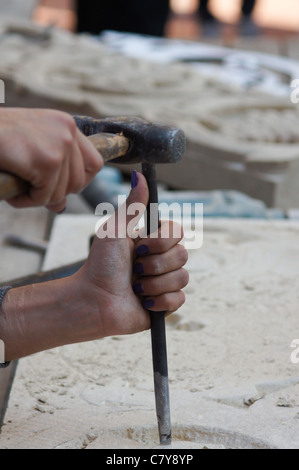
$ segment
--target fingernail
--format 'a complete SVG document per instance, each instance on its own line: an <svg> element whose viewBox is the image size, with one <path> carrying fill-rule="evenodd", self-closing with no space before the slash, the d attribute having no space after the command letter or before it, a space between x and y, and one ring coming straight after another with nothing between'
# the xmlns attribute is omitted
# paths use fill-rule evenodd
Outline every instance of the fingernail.
<svg viewBox="0 0 299 470"><path fill-rule="evenodd" d="M143 274L144 272L144 268L142 263L136 263L133 268L134 273L137 274Z"/></svg>
<svg viewBox="0 0 299 470"><path fill-rule="evenodd" d="M144 293L144 291L143 287L141 283L138 283L133 285L133 290L136 295L138 295Z"/></svg>
<svg viewBox="0 0 299 470"><path fill-rule="evenodd" d="M149 249L148 247L144 245L140 245L140 246L136 248L135 252L137 256L143 256L148 254L149 253Z"/></svg>
<svg viewBox="0 0 299 470"><path fill-rule="evenodd" d="M145 309L149 309L154 307L155 303L156 302L152 299L149 299L145 301L142 304L142 305Z"/></svg>
<svg viewBox="0 0 299 470"><path fill-rule="evenodd" d="M64 209L56 213L59 215L63 214L63 212L64 214L67 208L65 207Z"/></svg>
<svg viewBox="0 0 299 470"><path fill-rule="evenodd" d="M136 171L134 170L132 174L131 183L132 189L136 188L138 184L138 175Z"/></svg>

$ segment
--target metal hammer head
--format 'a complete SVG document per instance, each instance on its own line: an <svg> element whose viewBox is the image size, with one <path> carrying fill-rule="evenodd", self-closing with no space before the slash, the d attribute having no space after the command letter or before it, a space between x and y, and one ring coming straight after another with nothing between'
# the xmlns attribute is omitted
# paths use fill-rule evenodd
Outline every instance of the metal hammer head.
<svg viewBox="0 0 299 470"><path fill-rule="evenodd" d="M158 164L175 163L181 160L186 150L186 138L184 132L180 129L162 124L158 123L150 123L138 117L114 117L97 120L92 118L80 116L74 116L77 125L84 135L88 136L100 133L104 133L121 134L129 140L130 146L127 154L110 161L114 163L126 164L145 163Z"/></svg>

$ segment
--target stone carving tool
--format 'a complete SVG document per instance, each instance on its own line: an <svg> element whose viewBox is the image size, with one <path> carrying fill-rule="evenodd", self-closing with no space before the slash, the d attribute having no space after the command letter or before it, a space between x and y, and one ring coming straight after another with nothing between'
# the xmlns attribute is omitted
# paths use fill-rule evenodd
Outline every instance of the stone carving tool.
<svg viewBox="0 0 299 470"><path fill-rule="evenodd" d="M177 163L182 159L186 148L186 140L184 132L177 128L158 123L150 123L138 117L114 117L97 120L89 117L79 116L74 116L77 126L92 142L103 157L105 162L124 164L142 164L142 171L148 182L150 198L147 210L147 230L148 236L159 228L158 197L156 171L156 164ZM157 417L161 445L171 444L171 431L167 358L167 353L164 312L151 313L151 330L154 378ZM0 200L5 200L24 193L28 188L27 183L12 175L0 173Z"/></svg>
<svg viewBox="0 0 299 470"><path fill-rule="evenodd" d="M178 162L182 157L185 151L185 136L182 130L174 127L170 127L159 123L150 123L138 117L123 117L107 118L99 120L87 117L74 116L76 122L79 129L87 136L102 155L105 162L109 162L121 164L153 163L157 164L174 163ZM28 183L12 174L0 172L0 200L6 200L15 196L23 194L28 190Z"/></svg>

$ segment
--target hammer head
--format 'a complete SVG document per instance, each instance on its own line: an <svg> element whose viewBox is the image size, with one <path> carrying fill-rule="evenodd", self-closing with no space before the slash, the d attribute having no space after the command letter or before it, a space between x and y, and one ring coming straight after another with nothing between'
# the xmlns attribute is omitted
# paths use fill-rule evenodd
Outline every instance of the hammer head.
<svg viewBox="0 0 299 470"><path fill-rule="evenodd" d="M127 154L121 157L111 160L112 163L129 164L144 163L157 164L176 163L182 159L186 149L186 138L184 132L180 129L159 123L150 123L138 117L114 117L97 120L89 117L78 116L74 116L77 125L84 135L88 136L100 133L104 133L121 134L129 140L130 146Z"/></svg>

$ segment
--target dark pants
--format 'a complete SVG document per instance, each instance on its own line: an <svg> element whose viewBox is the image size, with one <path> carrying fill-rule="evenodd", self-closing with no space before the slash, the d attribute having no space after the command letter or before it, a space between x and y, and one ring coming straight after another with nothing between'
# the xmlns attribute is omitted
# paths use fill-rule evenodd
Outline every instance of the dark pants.
<svg viewBox="0 0 299 470"><path fill-rule="evenodd" d="M118 31L136 33L157 36L163 36L165 24L169 13L169 0L77 0L77 13L78 19L77 32L88 32L92 34L98 34L102 31L107 29Z"/></svg>
<svg viewBox="0 0 299 470"><path fill-rule="evenodd" d="M243 0L242 11L243 15L245 16L249 16L251 15L253 11L255 6L256 0ZM208 8L209 0L200 0L199 12L203 15L207 14L208 12Z"/></svg>
<svg viewBox="0 0 299 470"><path fill-rule="evenodd" d="M243 1L242 12L244 16L249 16L251 15L253 11L255 6L256 0L245 0Z"/></svg>

